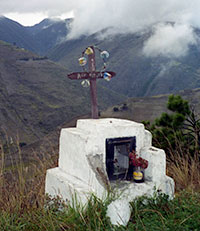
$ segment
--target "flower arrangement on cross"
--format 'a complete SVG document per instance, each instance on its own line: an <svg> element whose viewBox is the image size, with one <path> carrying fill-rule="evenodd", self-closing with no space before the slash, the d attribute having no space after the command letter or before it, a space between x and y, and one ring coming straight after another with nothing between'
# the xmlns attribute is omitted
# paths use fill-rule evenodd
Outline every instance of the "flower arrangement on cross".
<svg viewBox="0 0 200 231"><path fill-rule="evenodd" d="M135 150L133 150L133 151L129 153L129 165L136 167L140 167L144 169L146 169L148 166L148 161L142 158L143 157L138 157L138 155L137 155Z"/></svg>

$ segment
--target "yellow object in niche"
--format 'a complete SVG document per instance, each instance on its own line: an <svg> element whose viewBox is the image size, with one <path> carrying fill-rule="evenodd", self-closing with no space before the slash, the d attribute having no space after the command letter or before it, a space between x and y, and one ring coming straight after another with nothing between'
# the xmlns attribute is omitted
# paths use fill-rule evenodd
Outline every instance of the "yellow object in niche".
<svg viewBox="0 0 200 231"><path fill-rule="evenodd" d="M133 178L136 180L142 180L143 178L143 173L141 172L133 172Z"/></svg>

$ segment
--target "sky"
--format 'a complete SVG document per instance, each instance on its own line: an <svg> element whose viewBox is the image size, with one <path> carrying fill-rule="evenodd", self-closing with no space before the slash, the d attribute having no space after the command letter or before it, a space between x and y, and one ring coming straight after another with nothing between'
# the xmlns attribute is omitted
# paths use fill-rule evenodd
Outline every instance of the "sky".
<svg viewBox="0 0 200 231"><path fill-rule="evenodd" d="M200 0L122 0L38 0L33 0L29 1L25 0L0 0L0 14L17 21L23 25L32 25L37 23L47 17L55 17L62 18L74 16L74 19L71 31L67 39L72 39L78 37L83 34L88 35L109 27L108 34L127 33L141 32L150 26L153 27L153 34L145 44L143 51L146 56L155 56L163 53L168 56L178 55L177 56L183 55L187 52L189 44L196 44L198 41L193 31L193 27L200 27ZM167 24L164 22L174 22L174 24Z"/></svg>

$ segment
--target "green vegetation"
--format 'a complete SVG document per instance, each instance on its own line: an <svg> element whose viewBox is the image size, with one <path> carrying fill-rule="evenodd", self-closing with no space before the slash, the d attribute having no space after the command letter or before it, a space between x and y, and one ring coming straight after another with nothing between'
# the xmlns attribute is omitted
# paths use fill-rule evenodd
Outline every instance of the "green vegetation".
<svg viewBox="0 0 200 231"><path fill-rule="evenodd" d="M123 230L173 230L199 230L200 224L200 167L199 156L200 134L200 122L195 113L188 103L179 96L169 96L168 107L170 112L162 114L151 126L149 122L145 123L152 133L155 146L164 148L168 154L167 165L168 175L172 176L176 183L176 198L169 202L167 197L157 192L153 198L141 198L131 203L132 209L132 215L127 227L113 227L106 215L106 206L112 198L102 201L92 196L86 208L75 209L68 205L64 205L59 199L52 199L53 203L49 203L49 199L44 195L45 176L46 170L57 165L57 154L51 150L49 155L44 149L39 153L33 153L25 146L35 140L40 140L47 133L63 123L72 119L81 113L89 113L90 107L89 92L82 89L78 82L69 81L66 77L68 70L73 71L79 70L76 65L76 61L88 44L97 44L96 34L84 39L67 41L51 50L50 58L66 65L66 69L47 60L45 56L40 57L17 46L21 46L35 51L39 48L34 44L40 40L40 45L45 42L46 46L40 52L46 52L56 44L53 36L47 44L42 34L38 34L38 41L33 41L23 28L13 24L10 20L6 20L5 27L9 36L12 28L16 39L13 46L0 41L0 63L1 75L0 104L2 108L2 124L7 127L0 129L0 137L3 142L0 147L0 230L62 230L86 230L93 231L114 230L118 231ZM105 83L105 87L98 86L98 94L99 104L101 109L125 99L123 95L130 96L136 96L151 95L161 93L173 92L179 89L191 88L199 86L199 53L197 48L193 53L189 52L187 57L172 61L164 58L147 58L141 55L141 50L148 35L143 36L133 35L119 35L111 40L101 41L101 47L110 51L110 69L117 72L117 76L109 83ZM133 108L134 100L111 108L112 115L118 116L124 113L126 119L136 119L132 116L138 116L136 121L141 121L141 114L152 121L158 115L151 112L160 113L163 109L163 97L149 97L142 107L144 99L140 98L137 103L137 108ZM190 96L199 104L199 96L195 97L191 90L186 97ZM12 139L16 134L16 130L20 138L18 142L13 144ZM23 157L20 148L22 147L28 150ZM155 99L160 101L155 105ZM24 161L28 157L28 161Z"/></svg>
<svg viewBox="0 0 200 231"><path fill-rule="evenodd" d="M92 195L86 207L77 206L76 209L68 204L63 204L59 198L48 198L44 193L45 176L46 170L57 165L57 154L52 151L48 154L42 155L32 154L32 161L28 164L22 163L20 144L18 144L18 153L20 162L11 168L4 168L4 146L1 147L0 184L0 230L6 230L10 231L19 230L32 230L65 231L63 230L78 231L126 231L141 231L145 230L152 231L160 230L165 231L183 231L198 231L200 226L200 165L198 151L191 155L191 146L186 147L175 141L175 146L170 145L171 149L167 148L171 155L167 160L167 174L175 179L176 187L176 194L174 199L169 201L167 196L157 191L152 198L141 197L131 203L132 210L131 219L126 227L118 226L113 226L106 214L107 206L112 199L112 192L104 202ZM187 119L187 115L191 115L188 103L177 96L170 96L168 106L172 110L177 109L168 117L174 119L174 123L169 118L170 124L174 124L180 129L182 123L176 123L176 116L173 114L180 112L185 116L182 122ZM157 119L155 123L161 122L161 119ZM162 121L162 126L166 124ZM161 116L162 119L167 116ZM167 126L170 131L171 127Z"/></svg>
<svg viewBox="0 0 200 231"><path fill-rule="evenodd" d="M169 155L173 156L176 152L180 153L180 151L185 150L185 154L188 152L189 155L194 155L199 153L200 141L200 120L195 113L194 109L190 107L188 101L184 100L178 95L170 95L168 101L167 107L172 113L164 113L158 118L155 121L151 126L148 121L144 123L151 132L152 132L153 136L154 144L166 150ZM173 151L171 154L171 149Z"/></svg>
<svg viewBox="0 0 200 231"><path fill-rule="evenodd" d="M197 190L199 189L199 183L200 156L200 118L195 114L195 110L189 105L188 101L184 100L178 95L169 95L167 106L170 111L169 113L163 113L159 118L155 119L155 122L151 125L149 121L143 121L147 129L149 129L153 136L153 143L156 147L160 147L166 151L168 162L168 174L174 178L176 182L176 190L190 189Z"/></svg>
<svg viewBox="0 0 200 231"><path fill-rule="evenodd" d="M56 231L54 230L62 231L66 230L75 231L107 231L111 230L116 231L139 231L146 230L151 231L160 230L165 231L169 230L172 231L177 230L192 231L199 230L200 224L200 194L191 192L183 192L177 194L175 199L171 201L168 201L167 195L157 194L152 198L148 198L142 197L131 203L132 209L132 215L127 227L117 227L112 225L106 215L106 207L109 201L102 201L93 196L90 199L87 207L83 209L84 208L75 209L69 205L65 205L58 199L54 199L52 204L48 207L22 208L16 208L10 212L3 210L0 213L0 230L6 230L10 231L19 230L41 230Z"/></svg>

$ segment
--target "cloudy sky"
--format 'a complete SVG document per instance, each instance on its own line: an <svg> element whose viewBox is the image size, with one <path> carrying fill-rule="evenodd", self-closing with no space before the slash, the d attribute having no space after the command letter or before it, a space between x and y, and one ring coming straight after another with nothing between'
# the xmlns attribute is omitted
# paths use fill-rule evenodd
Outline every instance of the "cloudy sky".
<svg viewBox="0 0 200 231"><path fill-rule="evenodd" d="M42 0L0 0L0 15L4 15L17 21L24 25L32 25L39 22L46 17L59 17L64 18L73 15L75 19L73 23L71 33L69 38L73 38L83 34L90 34L108 27L112 27L112 33L125 33L141 31L149 26L154 26L154 35L145 43L144 52L146 55L154 53L159 49L161 53L167 51L169 56L172 54L174 55L173 46L170 51L168 48L176 43L178 55L187 52L188 45L196 43L197 41L193 32L193 26L200 28L200 0L125 0ZM167 21L171 21L176 23L173 25L167 25L163 23ZM170 39L164 45L162 40L166 40L166 34Z"/></svg>

